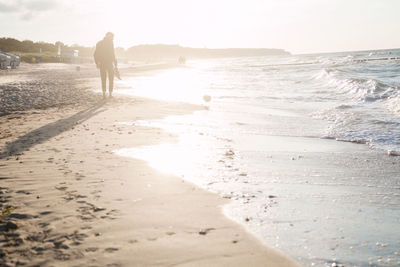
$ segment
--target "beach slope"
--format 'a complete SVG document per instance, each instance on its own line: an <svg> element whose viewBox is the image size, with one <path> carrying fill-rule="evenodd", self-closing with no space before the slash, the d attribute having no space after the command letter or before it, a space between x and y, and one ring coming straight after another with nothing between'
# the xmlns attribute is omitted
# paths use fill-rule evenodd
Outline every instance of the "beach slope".
<svg viewBox="0 0 400 267"><path fill-rule="evenodd" d="M135 126L134 122L138 120L158 119L170 115L186 114L202 107L192 105L162 102L145 99L116 97L105 102L94 97L84 104L52 107L9 112L0 117L1 132L0 163L0 206L2 213L0 224L0 264L7 266L24 265L57 266L298 266L295 262L274 249L266 247L243 228L223 215L220 208L227 200L201 189L177 177L157 172L142 161L118 156L113 153L116 149L157 144L176 141L177 137L156 128ZM119 122L132 122L123 125Z"/></svg>

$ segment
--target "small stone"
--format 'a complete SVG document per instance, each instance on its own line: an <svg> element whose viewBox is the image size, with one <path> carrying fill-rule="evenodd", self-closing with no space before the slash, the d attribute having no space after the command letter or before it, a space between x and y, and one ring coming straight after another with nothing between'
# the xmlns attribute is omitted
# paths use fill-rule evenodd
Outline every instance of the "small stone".
<svg viewBox="0 0 400 267"><path fill-rule="evenodd" d="M232 156L236 154L232 151L232 150L228 150L225 154L225 156Z"/></svg>
<svg viewBox="0 0 400 267"><path fill-rule="evenodd" d="M106 210L105 208L99 207L94 207L93 210L95 212Z"/></svg>
<svg viewBox="0 0 400 267"><path fill-rule="evenodd" d="M400 152L398 151L392 150L388 150L387 153L389 156L400 156Z"/></svg>
<svg viewBox="0 0 400 267"><path fill-rule="evenodd" d="M200 235L204 235L208 234L209 231L214 230L216 229L214 228L209 228L205 229L200 229L199 233Z"/></svg>
<svg viewBox="0 0 400 267"><path fill-rule="evenodd" d="M211 100L211 96L207 95L205 95L204 94L203 99L205 102L210 102Z"/></svg>
<svg viewBox="0 0 400 267"><path fill-rule="evenodd" d="M5 226L6 231L12 230L16 230L18 227L15 223L11 222L7 222Z"/></svg>

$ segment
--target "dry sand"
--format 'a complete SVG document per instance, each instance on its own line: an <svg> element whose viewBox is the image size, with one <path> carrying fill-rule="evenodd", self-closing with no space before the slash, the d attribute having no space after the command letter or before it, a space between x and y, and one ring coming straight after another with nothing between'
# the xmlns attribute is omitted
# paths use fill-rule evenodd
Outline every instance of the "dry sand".
<svg viewBox="0 0 400 267"><path fill-rule="evenodd" d="M92 79L98 72L91 67L85 67L77 75L73 66L44 64L36 68L31 76L27 70L27 65L0 84L5 88L11 84L15 87L24 83L30 83L30 91L42 87L42 92L51 91L56 86L66 86L61 91L70 89L77 101L73 105L62 100L55 107L50 103L38 110L28 103L26 108L13 109L11 104L0 119L0 209L2 213L0 224L0 266L187 266L297 266L297 264L276 250L264 246L241 226L226 218L220 210L227 200L199 188L176 177L160 173L152 169L144 162L134 159L118 157L112 151L121 148L172 142L177 138L156 128L126 126L117 122L162 118L169 115L187 114L202 107L192 105L161 102L146 99L117 97L104 101L85 90L93 85L82 81ZM47 77L57 72L57 79Z"/></svg>

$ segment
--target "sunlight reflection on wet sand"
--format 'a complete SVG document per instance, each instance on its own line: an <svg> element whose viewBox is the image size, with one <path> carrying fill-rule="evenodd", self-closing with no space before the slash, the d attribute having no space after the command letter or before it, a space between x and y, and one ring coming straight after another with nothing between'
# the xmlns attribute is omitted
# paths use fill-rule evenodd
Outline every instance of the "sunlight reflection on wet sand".
<svg viewBox="0 0 400 267"><path fill-rule="evenodd" d="M120 90L119 93L150 98L167 101L187 102L195 104L199 104L203 103L204 90L203 81L201 81L198 74L197 76L191 68L182 68L184 67L160 72L156 76L156 78L152 76L145 76L130 78L120 82L124 87L128 87L128 90Z"/></svg>

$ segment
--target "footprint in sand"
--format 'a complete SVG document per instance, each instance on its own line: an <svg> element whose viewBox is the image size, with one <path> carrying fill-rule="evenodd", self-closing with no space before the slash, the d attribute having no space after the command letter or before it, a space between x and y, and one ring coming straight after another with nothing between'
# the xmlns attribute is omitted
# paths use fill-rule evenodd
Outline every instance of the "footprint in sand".
<svg viewBox="0 0 400 267"><path fill-rule="evenodd" d="M44 228L50 225L50 223L45 222L41 222L37 224L42 228Z"/></svg>
<svg viewBox="0 0 400 267"><path fill-rule="evenodd" d="M66 261L70 260L71 256L68 254L63 253L61 252L57 252L55 256L56 261L57 260Z"/></svg>
<svg viewBox="0 0 400 267"><path fill-rule="evenodd" d="M20 219L29 219L33 218L33 216L28 214L22 214L14 213L10 213L12 214L8 215L9 218Z"/></svg>
<svg viewBox="0 0 400 267"><path fill-rule="evenodd" d="M90 248L86 248L85 251L88 252L95 252L99 249L95 247L88 247Z"/></svg>
<svg viewBox="0 0 400 267"><path fill-rule="evenodd" d="M95 190L89 193L92 194L94 195L102 192L101 190Z"/></svg>
<svg viewBox="0 0 400 267"><path fill-rule="evenodd" d="M55 187L57 190L64 191L69 188L65 186L57 186Z"/></svg>
<svg viewBox="0 0 400 267"><path fill-rule="evenodd" d="M119 250L120 249L116 248L110 247L111 248L107 248L103 251L110 253L112 253Z"/></svg>
<svg viewBox="0 0 400 267"><path fill-rule="evenodd" d="M177 234L174 232L166 232L166 236L167 235L171 236Z"/></svg>
<svg viewBox="0 0 400 267"><path fill-rule="evenodd" d="M23 194L30 195L31 193L31 192L24 190L19 190L15 192L19 194Z"/></svg>

